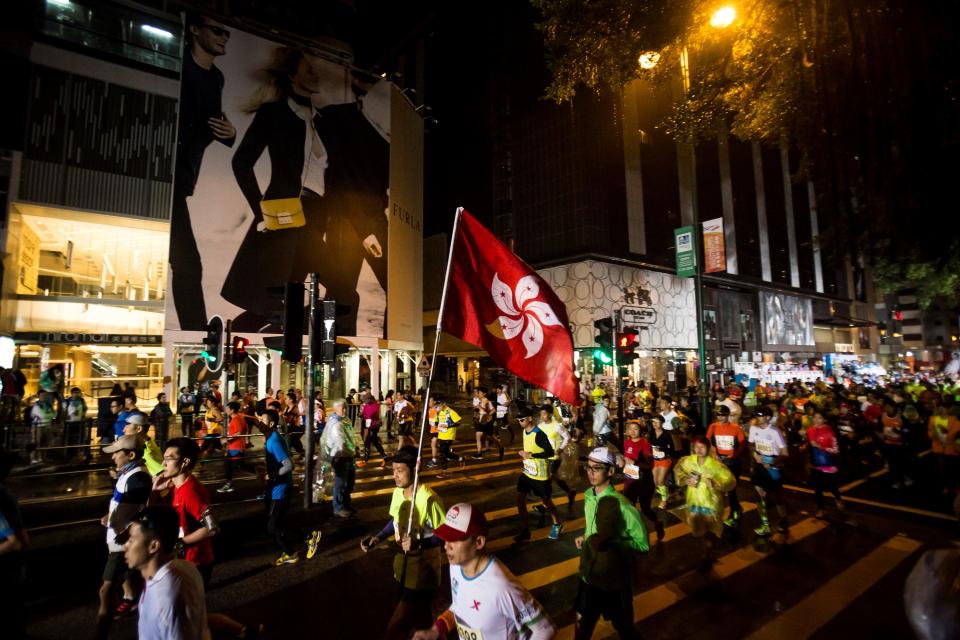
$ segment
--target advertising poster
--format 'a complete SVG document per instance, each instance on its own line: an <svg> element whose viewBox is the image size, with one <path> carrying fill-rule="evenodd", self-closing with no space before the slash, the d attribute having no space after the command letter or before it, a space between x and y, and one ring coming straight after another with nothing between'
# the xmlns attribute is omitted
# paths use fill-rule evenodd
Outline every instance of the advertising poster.
<svg viewBox="0 0 960 640"><path fill-rule="evenodd" d="M811 348L815 346L813 331L813 321L812 304L810 299L778 293L760 292L763 328L762 335L765 350L781 349L786 351L799 346Z"/></svg>
<svg viewBox="0 0 960 640"><path fill-rule="evenodd" d="M694 241L693 227L689 226L681 227L675 229L676 260L676 275L680 277L691 277L695 275L696 269L696 255Z"/></svg>
<svg viewBox="0 0 960 640"><path fill-rule="evenodd" d="M211 314L233 319L233 332L249 334L281 332L273 317L281 303L268 294L268 288L306 279L309 273L318 273L320 297L338 301L337 334L385 338L389 263L405 265L405 279L419 281L412 272L421 262L422 245L414 233L390 234L391 221L401 220L410 230L422 228L422 139L406 157L406 176L420 185L404 186L403 202L393 202L398 215L390 216L392 98L402 100L404 109L413 109L389 82L353 68L351 44L328 37L306 46L291 46L261 38L201 16L189 18L185 32L170 248L170 273L166 329L199 332ZM408 338L420 329L405 304L420 310L417 295L399 299L396 313ZM422 136L422 124L405 136L408 140Z"/></svg>
<svg viewBox="0 0 960 640"><path fill-rule="evenodd" d="M726 270L726 264L723 223L723 217L702 222L703 232L704 260L704 273L710 273L722 272Z"/></svg>

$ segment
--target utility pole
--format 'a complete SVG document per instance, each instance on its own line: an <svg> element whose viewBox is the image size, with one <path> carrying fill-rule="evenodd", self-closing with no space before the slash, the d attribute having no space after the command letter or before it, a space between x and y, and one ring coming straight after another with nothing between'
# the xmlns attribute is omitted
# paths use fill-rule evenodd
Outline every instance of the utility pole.
<svg viewBox="0 0 960 640"><path fill-rule="evenodd" d="M310 509L313 503L313 487L314 453L315 446L314 435L315 410L314 405L315 385L315 364L314 360L315 342L319 337L315 335L318 289L318 277L315 272L308 275L309 297L308 336L308 346L305 360L306 374L306 380L304 398L306 402L306 420L305 431L306 439L304 469L304 509Z"/></svg>
<svg viewBox="0 0 960 640"><path fill-rule="evenodd" d="M617 406L618 432L621 444L623 441L624 423L624 418L622 402L621 379L617 357L619 340L618 339L620 315L620 310L615 310L611 316L612 330L612 361L615 378L614 392Z"/></svg>

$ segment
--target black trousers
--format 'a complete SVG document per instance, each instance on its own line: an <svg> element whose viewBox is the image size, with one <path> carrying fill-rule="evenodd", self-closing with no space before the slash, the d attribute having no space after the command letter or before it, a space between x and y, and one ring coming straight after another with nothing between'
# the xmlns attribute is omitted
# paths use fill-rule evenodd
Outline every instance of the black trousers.
<svg viewBox="0 0 960 640"><path fill-rule="evenodd" d="M191 223L185 195L174 195L171 223L171 240L169 252L169 261L172 274L170 285L174 296L175 306L181 329L188 330L201 330L207 320L202 284L202 263Z"/></svg>
<svg viewBox="0 0 960 640"><path fill-rule="evenodd" d="M284 554L292 554L295 550L290 542L288 533L286 529L286 517L290 500L290 494L289 487L283 498L275 499L271 497L272 488L268 487L264 497L264 502L267 519L267 531Z"/></svg>
<svg viewBox="0 0 960 640"><path fill-rule="evenodd" d="M839 491L837 473L826 473L817 469L811 469L811 480L813 485L817 507L822 510L824 506L824 491L830 492L838 500L842 499Z"/></svg>

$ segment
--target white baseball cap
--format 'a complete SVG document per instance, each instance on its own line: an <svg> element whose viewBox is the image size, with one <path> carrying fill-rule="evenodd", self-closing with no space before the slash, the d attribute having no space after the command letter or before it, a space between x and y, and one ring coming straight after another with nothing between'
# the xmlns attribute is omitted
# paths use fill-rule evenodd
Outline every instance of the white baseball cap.
<svg viewBox="0 0 960 640"><path fill-rule="evenodd" d="M616 464L615 455L606 447L597 447L592 450L588 456L588 460L611 466Z"/></svg>
<svg viewBox="0 0 960 640"><path fill-rule="evenodd" d="M450 508L446 515L444 524L434 530L434 534L443 541L450 542L460 541L472 536L487 535L488 529L488 523L482 511L469 503L458 503Z"/></svg>

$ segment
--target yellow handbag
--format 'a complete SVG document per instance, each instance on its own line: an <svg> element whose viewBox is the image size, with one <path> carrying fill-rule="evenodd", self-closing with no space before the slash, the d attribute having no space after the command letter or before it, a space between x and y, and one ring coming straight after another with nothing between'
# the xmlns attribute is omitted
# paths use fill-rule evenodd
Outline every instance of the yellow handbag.
<svg viewBox="0 0 960 640"><path fill-rule="evenodd" d="M272 231L297 228L305 226L305 217L301 200L296 198L289 198L262 200L261 207L266 229Z"/></svg>

